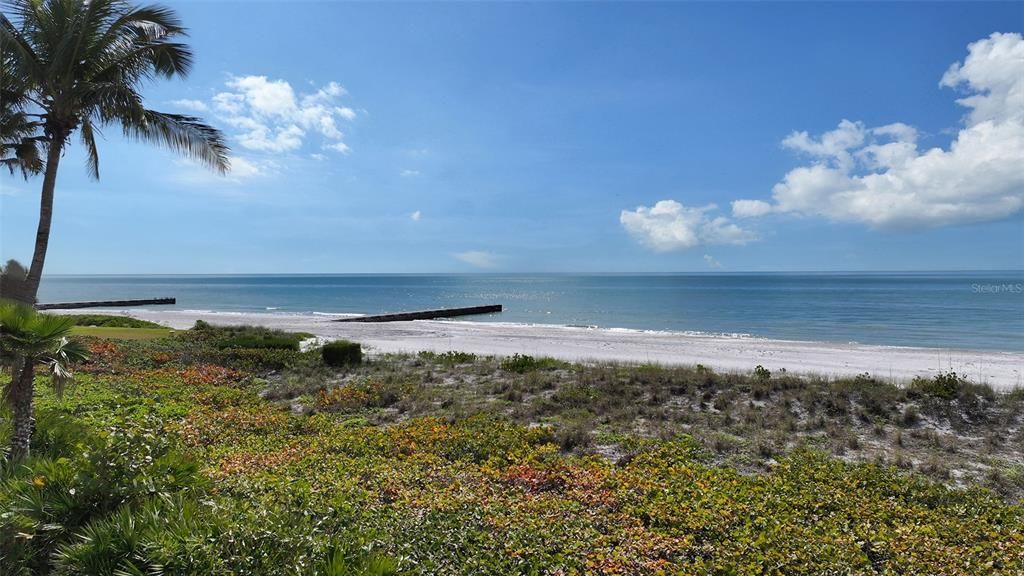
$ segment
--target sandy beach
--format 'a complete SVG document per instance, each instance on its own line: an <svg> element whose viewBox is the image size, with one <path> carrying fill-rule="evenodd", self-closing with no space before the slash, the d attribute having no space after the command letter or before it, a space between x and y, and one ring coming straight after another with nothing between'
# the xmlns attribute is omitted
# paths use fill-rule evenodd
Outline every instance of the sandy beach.
<svg viewBox="0 0 1024 576"><path fill-rule="evenodd" d="M1024 387L1024 353L884 346L844 343L788 341L739 336L570 327L457 321L423 321L380 323L337 323L331 316L298 314L136 310L104 310L108 313L127 315L178 329L190 328L198 319L214 324L255 324L284 330L308 332L327 339L351 339L361 342L372 353L458 350L487 355L510 355L516 353L578 361L610 361L680 365L702 364L721 371L748 371L760 364L773 371L783 369L794 373L845 376L867 373L897 382L952 371L975 382L986 383L1001 391Z"/></svg>

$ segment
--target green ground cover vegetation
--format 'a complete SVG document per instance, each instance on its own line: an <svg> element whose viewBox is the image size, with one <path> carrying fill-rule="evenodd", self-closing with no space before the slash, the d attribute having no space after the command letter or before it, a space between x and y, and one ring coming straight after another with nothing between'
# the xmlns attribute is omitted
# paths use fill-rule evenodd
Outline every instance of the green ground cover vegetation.
<svg viewBox="0 0 1024 576"><path fill-rule="evenodd" d="M783 373L721 374L702 367L579 365L523 355L502 359L455 352L367 356L358 366L328 367L317 349L224 346L223 342L285 337L253 328L222 329L203 325L153 340L85 339L92 358L79 367L76 385L59 398L45 386L36 386L37 419L30 459L0 468L0 564L8 574L1017 574L1024 572L1024 511L1021 507L1022 394L998 394L948 373L899 388L869 376L840 380L800 378Z"/></svg>

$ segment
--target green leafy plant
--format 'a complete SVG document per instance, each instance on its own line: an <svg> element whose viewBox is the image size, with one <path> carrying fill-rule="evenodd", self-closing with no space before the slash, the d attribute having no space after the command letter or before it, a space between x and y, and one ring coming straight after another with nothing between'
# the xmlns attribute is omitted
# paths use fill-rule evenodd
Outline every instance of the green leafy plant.
<svg viewBox="0 0 1024 576"><path fill-rule="evenodd" d="M418 353L418 357L424 360L438 363L447 366L454 366L476 362L477 357L475 354L458 351L447 351L442 353L438 353L430 351L422 351Z"/></svg>
<svg viewBox="0 0 1024 576"><path fill-rule="evenodd" d="M342 367L356 365L362 363L362 351L360 343L344 340L339 340L325 344L321 349L322 359L328 366L335 367Z"/></svg>
<svg viewBox="0 0 1024 576"><path fill-rule="evenodd" d="M757 365L754 369L754 374L755 378L761 381L767 381L771 379L771 371L761 365Z"/></svg>
<svg viewBox="0 0 1024 576"><path fill-rule="evenodd" d="M524 373L543 370L551 370L568 367L567 363L553 358L547 357L536 358L532 356L523 354L516 353L502 360L500 366L503 371L523 374Z"/></svg>
<svg viewBox="0 0 1024 576"><path fill-rule="evenodd" d="M931 378L916 377L911 384L911 389L932 397L944 400L953 400L958 396L964 386L965 382L957 373L951 372L938 374Z"/></svg>
<svg viewBox="0 0 1024 576"><path fill-rule="evenodd" d="M32 425L34 378L36 366L44 366L50 377L49 383L59 395L73 378L70 365L87 357L86 350L80 343L69 338L73 322L59 316L38 313L29 305L8 301L0 301L0 367L11 372L11 380L4 386L2 395L11 410L13 428L10 445L10 458L15 461L29 456Z"/></svg>
<svg viewBox="0 0 1024 576"><path fill-rule="evenodd" d="M81 315L61 315L64 317L72 320L75 326L117 327L126 328L165 328L159 324L126 316L102 315L95 314Z"/></svg>

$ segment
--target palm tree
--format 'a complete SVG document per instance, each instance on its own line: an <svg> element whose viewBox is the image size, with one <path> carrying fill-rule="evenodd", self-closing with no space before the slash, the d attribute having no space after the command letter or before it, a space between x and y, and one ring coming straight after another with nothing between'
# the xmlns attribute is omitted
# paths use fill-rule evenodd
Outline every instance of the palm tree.
<svg viewBox="0 0 1024 576"><path fill-rule="evenodd" d="M3 388L3 396L11 411L13 426L10 454L11 461L17 461L28 456L32 431L34 379L36 366L46 366L51 377L50 381L58 396L72 379L69 364L86 358L86 353L81 344L68 338L74 322L70 318L40 313L30 306L21 303L2 301L0 305L0 367L12 371L11 381Z"/></svg>
<svg viewBox="0 0 1024 576"><path fill-rule="evenodd" d="M145 108L140 91L143 84L154 79L187 76L194 58L189 47L179 41L187 33L172 9L158 6L135 7L125 0L4 0L4 14L0 16L0 39L5 71L11 61L11 75L25 84L24 98L38 109L42 148L45 152L39 221L34 252L27 279L28 294L36 298L48 247L57 174L62 153L76 130L87 153L89 175L99 179L99 158L95 137L98 130L109 125L119 125L126 137L155 143L179 151L223 174L229 169L228 148L221 133L196 117L158 112Z"/></svg>

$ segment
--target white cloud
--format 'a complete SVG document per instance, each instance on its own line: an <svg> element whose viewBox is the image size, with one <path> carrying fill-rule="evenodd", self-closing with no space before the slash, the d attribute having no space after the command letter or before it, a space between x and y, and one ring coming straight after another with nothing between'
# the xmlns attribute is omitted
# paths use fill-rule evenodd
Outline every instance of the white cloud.
<svg viewBox="0 0 1024 576"><path fill-rule="evenodd" d="M736 200L731 203L733 216L739 218L759 217L769 214L775 209L770 203L759 200Z"/></svg>
<svg viewBox="0 0 1024 576"><path fill-rule="evenodd" d="M420 210L416 210L410 214L410 219L415 222L419 222L422 218L422 214Z"/></svg>
<svg viewBox="0 0 1024 576"><path fill-rule="evenodd" d="M478 268L493 268L497 266L499 258L496 254L488 252L472 250L453 254L454 258Z"/></svg>
<svg viewBox="0 0 1024 576"><path fill-rule="evenodd" d="M324 161L326 158L326 156L322 154L318 153L313 153L309 156L313 159L319 161Z"/></svg>
<svg viewBox="0 0 1024 576"><path fill-rule="evenodd" d="M1019 122L1024 114L1024 41L1020 33L993 33L990 37L968 45L968 56L963 63L953 63L939 82L940 86L955 88L965 85L971 94L956 101L961 105L970 109L968 124L976 124L987 121L999 122L1014 121Z"/></svg>
<svg viewBox="0 0 1024 576"><path fill-rule="evenodd" d="M404 169L400 171L400 176L405 177L412 177L419 176L420 172L418 170Z"/></svg>
<svg viewBox="0 0 1024 576"><path fill-rule="evenodd" d="M704 254L703 259L707 265L711 268L716 269L721 269L722 267L721 263L716 259L712 256L708 254Z"/></svg>
<svg viewBox="0 0 1024 576"><path fill-rule="evenodd" d="M673 200L660 200L652 207L640 206L633 211L623 210L620 215L620 222L629 234L651 249L660 252L688 249L704 245L741 245L757 239L753 232L738 226L725 217L712 215L717 211L717 206L713 204L701 207L687 207Z"/></svg>
<svg viewBox="0 0 1024 576"><path fill-rule="evenodd" d="M969 109L965 122L948 148L918 149L916 129L901 122L873 128L843 119L837 128L816 139L806 132L795 132L782 141L784 146L812 156L813 163L792 170L772 188L772 200L738 200L732 203L733 216L740 218L758 217L771 213L790 213L823 217L836 221L859 222L877 228L922 228L1005 219L1024 211L1024 39L1019 33L996 34L968 45L968 58L951 66L939 82L942 87L963 88L968 94L956 101Z"/></svg>
<svg viewBox="0 0 1024 576"><path fill-rule="evenodd" d="M332 150L339 152L343 154L348 154L351 150L351 148L343 142L336 142L338 143L324 145L324 148Z"/></svg>
<svg viewBox="0 0 1024 576"><path fill-rule="evenodd" d="M230 179L239 181L265 175L273 169L272 164L255 162L244 157L236 156L231 159L231 170L229 175Z"/></svg>
<svg viewBox="0 0 1024 576"><path fill-rule="evenodd" d="M179 99L171 102L171 104L179 108L197 112L204 112L208 110L208 106L201 100L189 99Z"/></svg>
<svg viewBox="0 0 1024 576"><path fill-rule="evenodd" d="M235 136L242 147L252 150L275 153L298 150L311 134L317 134L325 141L322 148L347 153L350 148L343 142L344 134L338 127L340 121L350 121L356 118L356 112L350 108L337 105L337 99L348 93L339 83L331 82L312 93L299 94L288 81L253 75L231 78L225 83L227 90L217 93L211 100L211 108L221 121L237 130ZM193 101L204 106L203 102Z"/></svg>
<svg viewBox="0 0 1024 576"><path fill-rule="evenodd" d="M226 184L237 185L250 182L255 179L267 177L277 174L279 167L277 163L271 160L263 160L250 158L242 156L231 156L231 169L226 175L220 175L209 170L192 160L186 159L179 159L174 162L175 167L171 176L171 180L179 184L204 187L222 187Z"/></svg>

